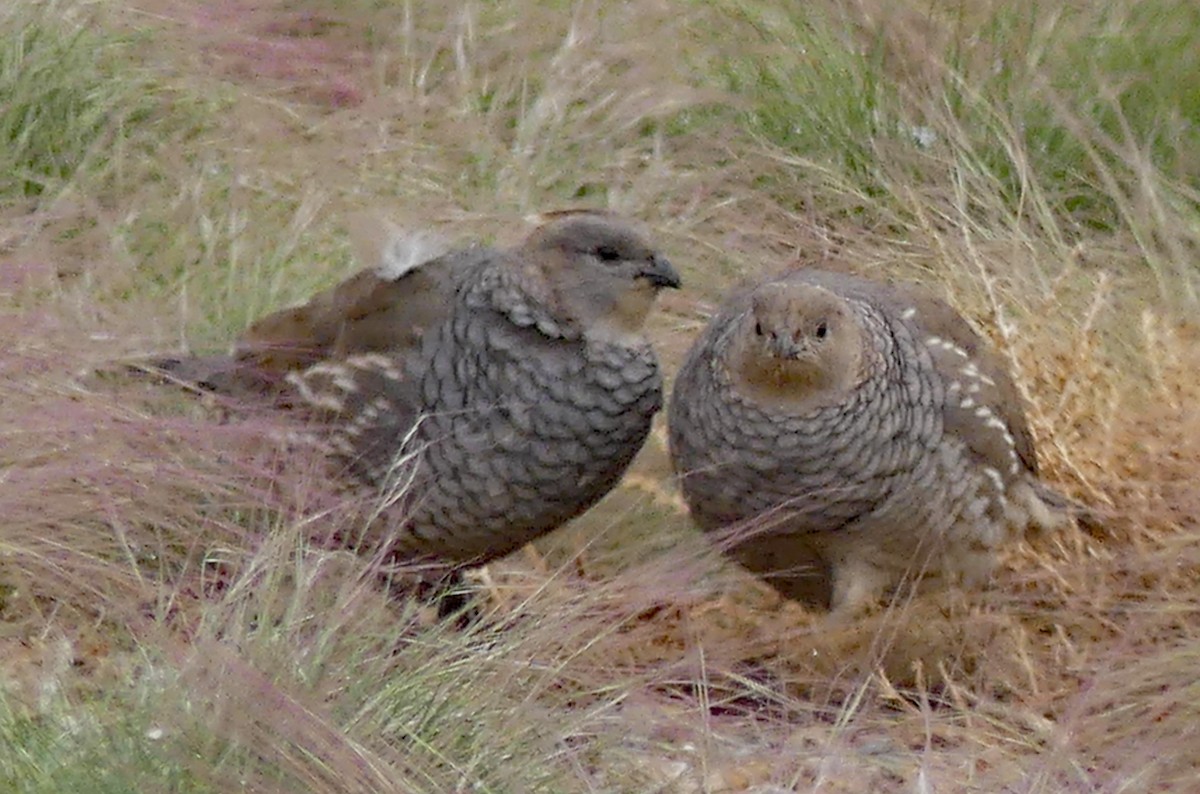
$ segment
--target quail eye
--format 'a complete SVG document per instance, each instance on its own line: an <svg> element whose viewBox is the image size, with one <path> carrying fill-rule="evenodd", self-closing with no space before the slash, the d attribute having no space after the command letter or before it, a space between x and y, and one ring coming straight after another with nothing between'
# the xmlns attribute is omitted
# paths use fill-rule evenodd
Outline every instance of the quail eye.
<svg viewBox="0 0 1200 794"><path fill-rule="evenodd" d="M617 249L610 246L600 246L595 251L596 256L603 261L610 262L621 259L620 253Z"/></svg>
<svg viewBox="0 0 1200 794"><path fill-rule="evenodd" d="M822 322L817 325L815 330L816 336L822 339L826 337L828 332L828 328L827 323Z"/></svg>
<svg viewBox="0 0 1200 794"><path fill-rule="evenodd" d="M757 336L762 336L764 332L762 327L761 322L756 322L754 330Z"/></svg>

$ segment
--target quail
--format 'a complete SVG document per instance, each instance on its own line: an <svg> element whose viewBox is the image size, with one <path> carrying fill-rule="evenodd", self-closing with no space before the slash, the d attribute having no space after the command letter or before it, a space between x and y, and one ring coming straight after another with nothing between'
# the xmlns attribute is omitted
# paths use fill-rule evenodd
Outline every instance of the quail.
<svg viewBox="0 0 1200 794"><path fill-rule="evenodd" d="M679 274L632 223L606 212L568 211L544 215L546 222L513 248L473 247L410 260L405 267L360 273L296 310L281 312L253 325L230 358L238 379L278 382L289 404L301 407L321 421L321 434L340 473L375 496L393 560L423 560L454 569L499 558L581 514L613 488L643 444L662 402L662 375L643 326L660 289L680 287ZM175 372L189 372L188 360L178 360Z"/></svg>
<svg viewBox="0 0 1200 794"><path fill-rule="evenodd" d="M785 595L810 606L852 614L867 609L905 583L940 580L974 586L990 578L1002 549L1029 529L1051 529L1066 521L1065 500L1040 482L1034 445L1019 393L1000 358L952 307L916 286L802 268L737 293L720 310L691 348L674 385L668 414L671 457L694 521L707 533L721 533L723 550Z"/></svg>
<svg viewBox="0 0 1200 794"><path fill-rule="evenodd" d="M362 230L360 237L374 237L383 232L383 240L358 241L372 264L298 306L278 310L255 321L239 336L230 354L157 357L143 367L212 391L238 397L267 396L286 398L290 389L285 385L286 375L319 363L363 353L383 353L400 358L412 357L419 351L423 333L447 317L461 279L496 251L478 245L451 251L443 239L426 231L405 230L377 221L378 229Z"/></svg>

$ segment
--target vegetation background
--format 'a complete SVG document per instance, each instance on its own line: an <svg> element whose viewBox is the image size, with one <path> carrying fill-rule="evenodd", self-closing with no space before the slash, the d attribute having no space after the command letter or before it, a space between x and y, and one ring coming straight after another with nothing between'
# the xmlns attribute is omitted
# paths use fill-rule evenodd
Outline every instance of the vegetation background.
<svg viewBox="0 0 1200 794"><path fill-rule="evenodd" d="M838 792L1195 792L1200 774L1200 531L1197 309L1200 215L1200 6L1192 0L958 0L814 0L413 2L364 0L7 0L0 10L0 786L12 792ZM852 626L831 626L776 598L716 556L689 525L669 476L661 427L623 486L590 514L529 552L479 574L486 619L466 631L432 626L374 586L368 562L319 542L340 516L312 462L272 444L269 421L223 422L192 399L89 372L146 350L220 349L257 314L298 300L357 269L350 225L365 211L465 239L516 240L530 212L569 206L611 207L648 222L688 283L654 318L654 335L670 373L720 295L738 281L800 263L836 263L931 284L972 318L1008 357L1028 400L1048 480L1111 515L1100 532L1073 531L1016 549L990 591L931 595Z"/></svg>

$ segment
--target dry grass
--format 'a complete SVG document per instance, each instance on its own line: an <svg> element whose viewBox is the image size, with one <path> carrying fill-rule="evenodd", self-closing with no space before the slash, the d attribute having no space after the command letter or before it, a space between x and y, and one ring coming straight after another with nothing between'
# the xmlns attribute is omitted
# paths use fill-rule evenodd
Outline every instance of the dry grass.
<svg viewBox="0 0 1200 794"><path fill-rule="evenodd" d="M818 4L801 20L752 2L688 8L672 4L429 4L112 0L68 6L61 25L87 24L108 45L134 36L138 52L115 45L98 83L84 71L43 72L88 98L72 168L42 169L0 205L0 646L0 748L0 780L14 790L381 791L1192 791L1197 772L1195 667L1200 661L1199 415L1194 307L1198 154L1167 115L1145 132L1160 100L1191 119L1185 88L1166 98L1131 91L1155 64L1130 61L1126 83L1112 79L1122 37L1172 53L1138 18L1084 3L1021 27L983 0L955 19L896 4ZM713 303L735 280L809 260L916 278L943 290L1009 357L1027 397L1047 479L1105 514L1102 530L1070 532L1017 548L988 592L931 594L848 627L803 612L723 563L687 524L657 431L624 487L566 531L480 575L487 617L467 632L427 626L412 605L387 599L367 561L321 543L354 516L305 452L282 445L270 418L217 422L212 411L144 383L82 375L99 363L147 349L220 346L259 312L299 298L356 268L345 227L355 212L380 212L470 238L514 239L530 211L572 204L612 206L648 221L689 283L653 321L659 348L672 371ZM1053 81L1073 47L1095 41L1103 27L1110 102L1089 106ZM985 67L1033 43L1029 63L993 74Z"/></svg>

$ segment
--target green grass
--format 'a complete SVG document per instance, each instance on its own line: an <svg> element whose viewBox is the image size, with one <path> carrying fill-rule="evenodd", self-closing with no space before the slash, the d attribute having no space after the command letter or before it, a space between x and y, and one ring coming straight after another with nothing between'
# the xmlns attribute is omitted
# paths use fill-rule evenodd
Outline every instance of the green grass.
<svg viewBox="0 0 1200 794"><path fill-rule="evenodd" d="M497 615L464 632L445 624L417 629L410 604L391 601L366 578L357 580L352 555L320 553L297 538L297 527L282 527L251 554L217 553L230 565L227 586L202 605L186 594L188 579L177 580L172 617L134 619L139 639L123 651L94 658L82 642L60 635L25 646L7 660L8 677L0 694L0 785L14 792L89 791L229 791L248 785L255 791L402 791L559 792L584 791L570 765L620 746L602 733L611 710L633 684L591 686L580 655L620 627L619 614L602 621L593 600L551 603L538 599L519 624ZM114 624L99 628L98 636L129 644L126 629ZM185 630L187 641L168 628L169 624Z"/></svg>
<svg viewBox="0 0 1200 794"><path fill-rule="evenodd" d="M195 350L221 348L256 318L276 308L298 302L354 269L345 229L327 213L328 193L319 189L298 197L266 177L254 183L239 183L229 164L216 160L184 173L163 201L138 204L112 230L112 238L126 264L122 279L111 280L105 301L138 301L175 305L186 320L185 342Z"/></svg>
<svg viewBox="0 0 1200 794"><path fill-rule="evenodd" d="M189 767L182 753L173 757L167 749L172 740L163 740L169 733L156 725L151 708L126 700L124 691L117 696L84 703L70 701L57 692L43 699L36 711L16 706L0 695L0 786L15 794L36 794L71 791L93 791L102 794L123 794L136 791L168 791L213 792L222 790L203 783ZM169 690L143 694L169 698Z"/></svg>
<svg viewBox="0 0 1200 794"><path fill-rule="evenodd" d="M749 130L800 158L810 159L849 177L869 193L880 192L879 166L874 144L878 137L896 135L898 96L882 71L879 55L863 44L845 24L845 19L818 8L779 7L753 3L729 3L728 18L722 22L750 31L750 36L738 36L744 43L718 69L729 92L750 103L743 119Z"/></svg>
<svg viewBox="0 0 1200 794"><path fill-rule="evenodd" d="M834 219L845 213L855 225L874 225L902 237L923 223L920 203L955 205L941 210L986 227L1012 223L1066 247L1101 236L1135 240L1164 297L1193 296L1196 272L1191 264L1200 201L1193 187L1200 175L1194 140L1200 113L1200 75L1194 41L1200 30L1200 13L1193 3L1155 0L1126 7L1100 3L1068 5L982 3L954 10L882 9L866 20L818 5L787 10L755 2L724 3L720 23L741 31L740 46L727 48L713 75L739 98L743 124L778 150L784 165L763 183L781 202Z"/></svg>
<svg viewBox="0 0 1200 794"><path fill-rule="evenodd" d="M1191 42L1200 25L1200 13L1194 4L1172 0L1156 0L1125 7L1094 3L1073 9L1032 6L1014 8L998 6L983 25L976 53L949 52L947 62L958 72L969 96L952 96L952 107L987 134L986 114L995 113L1020 134L1019 143L1067 216L1103 232L1121 224L1119 208L1102 183L1102 168L1134 176L1136 164L1121 161L1131 152L1142 152L1150 165L1169 179L1186 184L1200 176L1187 135L1200 121L1200 60ZM1013 198L1020 187L997 141L988 161ZM980 109L982 96L992 106Z"/></svg>
<svg viewBox="0 0 1200 794"><path fill-rule="evenodd" d="M95 17L86 5L66 2L7 4L0 17L0 201L50 198L72 182L79 184L99 175L118 180L124 161L145 156L171 136L173 97L153 75L129 65L132 50L140 44L134 37L97 31ZM113 188L128 190L129 184Z"/></svg>

